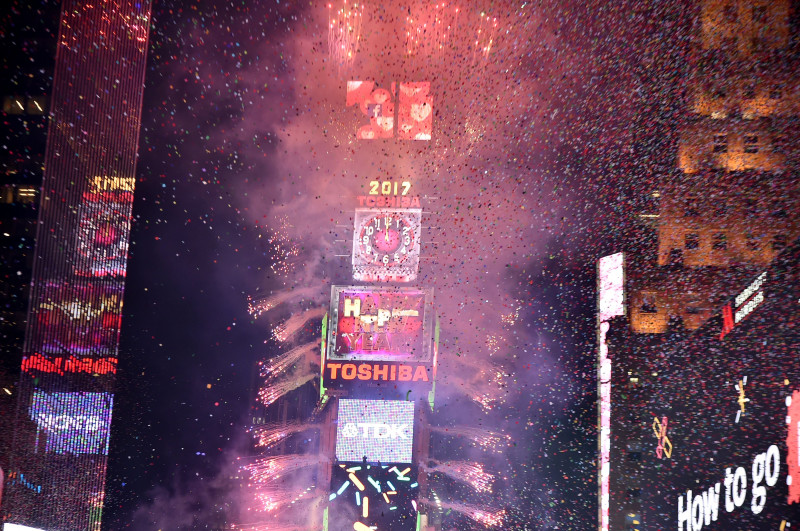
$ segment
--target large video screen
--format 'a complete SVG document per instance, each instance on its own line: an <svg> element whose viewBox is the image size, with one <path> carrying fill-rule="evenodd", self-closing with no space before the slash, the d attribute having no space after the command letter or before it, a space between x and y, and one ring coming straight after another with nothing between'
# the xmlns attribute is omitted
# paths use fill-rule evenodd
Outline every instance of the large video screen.
<svg viewBox="0 0 800 531"><path fill-rule="evenodd" d="M430 361L432 324L432 291L414 288L355 286L346 287L334 286L332 290L331 309L332 325L329 329L328 346L328 360L420 361Z"/></svg>
<svg viewBox="0 0 800 531"><path fill-rule="evenodd" d="M414 402L406 401L363 400L355 399L340 399L339 404L335 457L341 461L348 461L376 463L408 463L412 462L414 414Z"/></svg>
<svg viewBox="0 0 800 531"><path fill-rule="evenodd" d="M766 275L759 273L749 285L758 288L746 290L733 305L745 306L744 299L759 297L747 318L739 321L721 337L725 317L721 312L684 341L665 351L656 353L652 370L658 377L649 401L648 417L642 426L642 438L644 474L642 492L643 529L707 530L746 529L790 530L800 525L800 472L797 440L800 428L800 364L798 360L800 341L797 325L800 321L798 260L796 254L775 262Z"/></svg>
<svg viewBox="0 0 800 531"><path fill-rule="evenodd" d="M329 497L329 530L351 529L378 529L382 531L404 531L415 528L417 521L417 498L419 494L418 471L416 466L404 464L388 463L374 465L359 463L339 463L333 467Z"/></svg>
<svg viewBox="0 0 800 531"><path fill-rule="evenodd" d="M47 392L35 390L29 412L39 431L45 434L45 451L54 453L91 454L107 455L110 432L110 427L113 404L113 395L109 393L67 392Z"/></svg>

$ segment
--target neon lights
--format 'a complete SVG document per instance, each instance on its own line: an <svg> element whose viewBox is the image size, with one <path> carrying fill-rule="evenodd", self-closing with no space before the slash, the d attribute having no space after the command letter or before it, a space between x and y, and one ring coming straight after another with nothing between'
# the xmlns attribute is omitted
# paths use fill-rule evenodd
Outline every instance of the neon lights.
<svg viewBox="0 0 800 531"><path fill-rule="evenodd" d="M410 463L412 458L414 413L414 402L392 401L340 399L339 408L336 448L336 458L343 461L360 461L365 458L369 462L381 462Z"/></svg>
<svg viewBox="0 0 800 531"><path fill-rule="evenodd" d="M106 374L116 374L118 361L116 357L99 358L85 357L80 358L73 356L63 356L49 357L39 354L32 354L34 355L24 357L22 363L22 371L31 373L36 372L53 373L61 375L68 373L81 373L101 375Z"/></svg>
<svg viewBox="0 0 800 531"><path fill-rule="evenodd" d="M377 381L429 381L428 371L428 367L421 365L415 365L373 364L369 363L353 364L346 364L334 363L328 362L326 366L330 380L354 380L356 379L364 381L372 380Z"/></svg>
<svg viewBox="0 0 800 531"><path fill-rule="evenodd" d="M61 393L49 393L36 389L34 393L33 400L28 412L40 430L46 434L46 452L56 453L93 454L107 455L110 432L111 415L113 407L113 395L109 393L87 393L83 392Z"/></svg>
<svg viewBox="0 0 800 531"><path fill-rule="evenodd" d="M413 361L426 362L430 360L430 337L432 321L432 291L412 288L350 287L333 286L331 313L334 325L330 328L328 338L328 360L345 361Z"/></svg>
<svg viewBox="0 0 800 531"><path fill-rule="evenodd" d="M658 417L654 417L652 426L652 430L657 440L656 454L659 459L661 459L665 456L671 458L673 446L667 434L668 418L665 416L659 421Z"/></svg>
<svg viewBox="0 0 800 531"><path fill-rule="evenodd" d="M767 278L767 272L764 271L746 288L734 298L733 304L729 303L723 307L723 326L719 338L721 340L739 323L765 301L765 293L761 289Z"/></svg>
<svg viewBox="0 0 800 531"><path fill-rule="evenodd" d="M611 402L611 361L608 355L608 347L606 341L606 335L609 329L609 319L615 316L624 315L624 257L623 252L600 258L598 262L598 387L599 401L599 451L600 457L598 474L599 478L599 530L608 531L609 521L610 428Z"/></svg>

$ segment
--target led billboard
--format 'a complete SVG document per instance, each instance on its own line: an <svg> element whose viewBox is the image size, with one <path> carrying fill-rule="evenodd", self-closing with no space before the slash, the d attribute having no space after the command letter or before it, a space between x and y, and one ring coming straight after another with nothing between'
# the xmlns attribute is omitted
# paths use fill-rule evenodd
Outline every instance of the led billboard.
<svg viewBox="0 0 800 531"><path fill-rule="evenodd" d="M126 269L133 200L133 179L117 179L118 182L129 182L122 191L101 193L91 192L85 193L79 211L79 223L77 231L75 270L76 274L91 277L124 276Z"/></svg>
<svg viewBox="0 0 800 531"><path fill-rule="evenodd" d="M687 338L654 356L652 370L658 377L648 402L649 420L642 428L643 485L653 485L642 490L643 523L646 529L692 530L757 529L789 530L800 523L800 474L797 442L800 428L800 364L797 356L800 346L797 324L800 320L800 274L797 266L800 253L796 247L775 261L767 271L760 273L725 307L746 308L746 319L733 319L734 326L728 328L720 342L720 330L724 330L725 314L718 314ZM748 301L758 301L748 307Z"/></svg>
<svg viewBox="0 0 800 531"><path fill-rule="evenodd" d="M331 489L329 495L329 530L351 529L363 530L378 529L385 531L404 531L415 528L417 521L417 499L419 491L418 470L416 466L392 463L388 464L373 465L360 463L335 464L332 471Z"/></svg>
<svg viewBox="0 0 800 531"><path fill-rule="evenodd" d="M598 446L600 459L598 464L599 488L598 498L599 504L599 530L605 531L609 530L609 515L610 495L609 488L611 437L611 360L608 354L606 335L610 327L609 320L616 316L624 315L624 253L618 253L600 258L598 262L598 286L597 290L598 304L597 332L598 336L598 414L599 436Z"/></svg>
<svg viewBox="0 0 800 531"><path fill-rule="evenodd" d="M341 399L339 405L335 455L338 460L375 463L410 463L412 459L414 422L414 402L395 400L391 401L377 400Z"/></svg>
<svg viewBox="0 0 800 531"><path fill-rule="evenodd" d="M327 359L333 361L404 361L429 362L431 357L432 311L433 290L412 288L357 286L332 286L331 311L332 324L328 331L328 346Z"/></svg>
<svg viewBox="0 0 800 531"><path fill-rule="evenodd" d="M113 406L113 395L106 393L68 392L46 392L35 389L32 403L29 409L30 418L37 424L37 429L45 435L45 451L60 454L68 453L77 454L98 454L107 455L110 432L110 425Z"/></svg>

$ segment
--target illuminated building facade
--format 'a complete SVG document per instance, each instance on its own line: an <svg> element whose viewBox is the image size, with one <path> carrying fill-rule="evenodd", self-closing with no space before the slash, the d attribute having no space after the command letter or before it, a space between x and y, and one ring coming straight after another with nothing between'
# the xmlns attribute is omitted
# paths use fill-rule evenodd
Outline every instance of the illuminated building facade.
<svg viewBox="0 0 800 531"><path fill-rule="evenodd" d="M47 106L52 85L59 7L57 2L43 2L34 6L27 2L18 1L3 3L0 40L5 51L4 73L0 82L3 110L3 120L0 129L5 147L0 158L0 254L4 258L0 263L0 381L0 467L8 473L17 383L19 378L33 259L39 191L42 180L47 124Z"/></svg>
<svg viewBox="0 0 800 531"><path fill-rule="evenodd" d="M103 507L125 275L131 219L150 17L150 1L120 1L91 4L69 1L61 3L52 90L47 99L49 116L29 304L18 389L12 452L3 504L6 522L55 530L99 529Z"/></svg>
<svg viewBox="0 0 800 531"><path fill-rule="evenodd" d="M652 230L652 238L644 232L640 240L652 242L652 249L641 247L626 255L626 316L614 318L607 338L611 364L609 518L599 529L636 529L667 528L651 512L654 480L646 466L654 433L669 434L676 421L667 414L654 418L649 403L665 376L655 360L673 345L695 335L719 315L721 306L759 275L800 233L796 216L800 194L798 126L800 95L796 73L798 66L798 2L790 0L698 0L689 9L667 8L672 21L678 20L675 31L686 37L680 60L671 70L686 73L674 87L672 121L665 127L678 133L646 154L647 166L665 168L661 175L648 175L642 180L651 188L638 190L646 200L638 217ZM658 438L660 459L668 462L678 443L668 436ZM662 85L652 87L656 99L664 100ZM652 153L665 153L670 162L658 161Z"/></svg>

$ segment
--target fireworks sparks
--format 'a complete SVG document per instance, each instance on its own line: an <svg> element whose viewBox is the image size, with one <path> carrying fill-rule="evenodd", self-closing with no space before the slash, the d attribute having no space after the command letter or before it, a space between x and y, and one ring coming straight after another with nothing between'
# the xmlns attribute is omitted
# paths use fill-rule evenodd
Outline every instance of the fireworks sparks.
<svg viewBox="0 0 800 531"><path fill-rule="evenodd" d="M296 347L270 360L266 363L262 364L261 372L261 376L267 378L268 380L273 379L309 354L315 354L320 345L320 341L315 341Z"/></svg>
<svg viewBox="0 0 800 531"><path fill-rule="evenodd" d="M351 64L357 51L358 44L360 40L364 6L358 3L350 4L345 0L343 4L339 9L335 10L332 3L328 4L328 13L329 17L328 28L328 48L331 59L337 66L340 72Z"/></svg>
<svg viewBox="0 0 800 531"><path fill-rule="evenodd" d="M286 322L274 328L273 333L274 339L280 342L286 342L304 326L310 320L322 317L326 312L325 308L319 308L315 309L311 309L291 317Z"/></svg>
<svg viewBox="0 0 800 531"><path fill-rule="evenodd" d="M253 428L254 434L257 439L256 445L261 447L268 448L290 435L318 427L313 424L303 423L296 420L287 422L263 425Z"/></svg>
<svg viewBox="0 0 800 531"><path fill-rule="evenodd" d="M248 298L248 313L252 316L256 318L285 302L314 293L318 289L311 287L305 287L283 291L269 296L258 298Z"/></svg>
<svg viewBox="0 0 800 531"><path fill-rule="evenodd" d="M282 396L291 391L300 387L315 377L315 373L310 373L299 376L290 377L273 383L262 388L257 395L259 399L265 406L269 406Z"/></svg>
<svg viewBox="0 0 800 531"><path fill-rule="evenodd" d="M267 241L272 245L276 260L269 265L274 273L280 274L285 276L292 272L293 262L293 258L299 256L301 247L298 244L296 239L291 236L294 230L293 226L289 221L288 216L281 216L273 220L265 227L268 231Z"/></svg>
<svg viewBox="0 0 800 531"><path fill-rule="evenodd" d="M477 32L474 44L476 53L487 58L492 49L497 31L498 25L498 21L496 17L494 18L488 16L484 13L481 13L479 26Z"/></svg>
<svg viewBox="0 0 800 531"><path fill-rule="evenodd" d="M510 443L510 436L479 428L463 426L458 426L454 427L432 427L433 432L439 433L456 437L463 437L471 440L478 446L487 451L502 452Z"/></svg>
<svg viewBox="0 0 800 531"><path fill-rule="evenodd" d="M443 462L433 461L434 465L429 471L442 473L458 481L470 486L479 492L491 492L492 488L491 485L494 478L492 474L485 472L480 464L471 462L459 461L453 461Z"/></svg>
<svg viewBox="0 0 800 531"><path fill-rule="evenodd" d="M286 474L311 466L318 464L319 458L315 455L309 455L296 454L292 455L273 456L261 458L250 464L241 468L249 473L253 481L258 484L263 485L281 477ZM275 493L275 499L279 498L281 493L294 496L296 491L284 491L277 487L271 488L266 490L269 493Z"/></svg>
<svg viewBox="0 0 800 531"><path fill-rule="evenodd" d="M409 14L406 18L406 53L411 56L425 52L430 55L443 49L448 42L452 40L452 35L458 23L459 8L442 3L431 4L426 2L421 2L409 8Z"/></svg>
<svg viewBox="0 0 800 531"><path fill-rule="evenodd" d="M493 527L502 525L504 519L506 514L506 510L491 511L470 506L464 504L441 502L441 508L448 509L463 514L467 516L476 522L488 527Z"/></svg>

